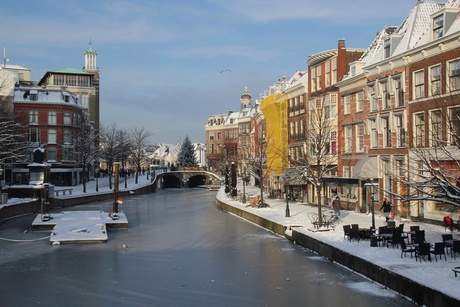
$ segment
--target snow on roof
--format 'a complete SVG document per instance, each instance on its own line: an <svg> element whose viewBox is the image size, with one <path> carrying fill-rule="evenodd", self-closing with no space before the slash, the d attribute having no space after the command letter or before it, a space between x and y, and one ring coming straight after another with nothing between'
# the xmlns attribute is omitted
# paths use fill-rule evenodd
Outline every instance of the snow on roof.
<svg viewBox="0 0 460 307"><path fill-rule="evenodd" d="M431 15L444 7L444 4L431 2L424 2L418 1L414 7L403 21L398 27L386 27L377 33L376 37L359 60L366 66L374 64L384 60L383 45L384 40L390 36L394 37L392 44L396 44L392 56L402 54L408 50L412 49L418 45L428 42L431 25ZM459 0L453 0L454 2Z"/></svg>
<svg viewBox="0 0 460 307"><path fill-rule="evenodd" d="M65 90L53 90L49 89L37 88L20 87L15 89L14 94L14 102L42 103L53 104L72 104L80 106L77 96L73 93ZM32 98L31 95L38 95L34 98Z"/></svg>

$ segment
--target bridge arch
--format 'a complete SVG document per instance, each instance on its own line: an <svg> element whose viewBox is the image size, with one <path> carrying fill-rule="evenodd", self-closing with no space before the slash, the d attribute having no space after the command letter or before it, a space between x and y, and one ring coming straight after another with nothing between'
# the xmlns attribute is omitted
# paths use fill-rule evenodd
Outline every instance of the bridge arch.
<svg viewBox="0 0 460 307"><path fill-rule="evenodd" d="M167 171L159 172L152 177L152 182L156 182L163 188L173 188L192 187L213 186L221 184L221 178L217 175L211 172L199 170L188 171L186 170L181 170L179 171Z"/></svg>

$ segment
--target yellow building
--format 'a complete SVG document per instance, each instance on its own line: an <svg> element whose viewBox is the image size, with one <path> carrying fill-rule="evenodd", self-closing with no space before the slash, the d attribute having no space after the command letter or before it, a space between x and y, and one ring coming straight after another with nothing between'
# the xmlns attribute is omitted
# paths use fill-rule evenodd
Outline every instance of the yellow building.
<svg viewBox="0 0 460 307"><path fill-rule="evenodd" d="M288 139L287 96L278 91L277 91L262 100L260 104L261 110L264 115L266 123L265 137L266 143L265 153L266 157L266 168L265 173L270 177L274 176L278 177L288 168Z"/></svg>

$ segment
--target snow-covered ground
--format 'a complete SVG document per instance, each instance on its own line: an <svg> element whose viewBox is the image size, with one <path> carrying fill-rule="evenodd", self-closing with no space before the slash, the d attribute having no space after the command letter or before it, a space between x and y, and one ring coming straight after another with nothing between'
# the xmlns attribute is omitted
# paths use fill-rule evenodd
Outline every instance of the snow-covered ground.
<svg viewBox="0 0 460 307"><path fill-rule="evenodd" d="M284 200L263 198L269 204L269 208L255 208L229 198L221 188L217 193L219 200L268 219L287 226L295 225L297 231L308 235L385 268L396 272L419 283L440 291L460 300L460 275L456 278L452 270L455 267L460 267L460 254L455 261L448 253L447 260L441 259L429 261L416 262L415 258L411 259L410 255L401 258L401 253L400 249L388 247L370 247L369 241L360 241L344 239L343 225L356 224L363 228L369 228L371 224L371 215L342 210L340 220L334 231L315 232L311 231L313 227L308 217L308 213L317 211L317 207L295 202L289 202L290 212L290 217L285 217L286 202ZM442 234L451 233L442 226L407 220L396 223L404 223L407 231L411 225L418 225L425 230L427 243L442 242ZM98 179L98 192L96 192L96 180L87 183L86 194L109 192L108 177ZM145 175L139 177L138 185L134 183L134 178L129 178L126 183L126 189L124 179L120 179L119 190L133 190L139 187L149 184L150 180ZM62 197L77 197L83 194L82 184L73 187L72 195ZM246 194L258 195L259 191L256 187L246 186ZM376 227L385 226L384 218L375 214ZM8 199L8 205L23 201L24 199ZM454 239L460 240L460 232L454 230L453 235ZM242 185L237 188L242 191Z"/></svg>
<svg viewBox="0 0 460 307"><path fill-rule="evenodd" d="M440 291L460 300L460 275L456 278L452 269L460 266L460 255L456 255L456 260L447 253L447 261L438 257L436 262L432 254L432 261L417 261L409 255L401 257L401 249L383 246L371 248L369 240L360 241L344 239L343 225L357 224L362 228L369 228L372 223L371 214L365 214L342 210L339 222L333 231L312 231L313 227L307 213L316 213L319 208L296 202L289 202L290 217L285 217L286 204L285 200L263 198L269 204L269 208L260 208L248 207L239 201L231 200L221 188L217 196L219 200L284 225L300 225L295 230L314 238L327 243L356 256L382 267L396 272L419 283ZM452 233L441 226L407 220L396 221L396 225L404 223L404 229L409 230L410 226L419 225L421 229L425 230L426 241L434 245L435 242L442 242L442 234ZM376 213L375 218L376 228L385 225L385 218ZM256 195L260 194L256 187L246 187L246 193ZM460 232L454 229L453 236L454 240L460 240Z"/></svg>

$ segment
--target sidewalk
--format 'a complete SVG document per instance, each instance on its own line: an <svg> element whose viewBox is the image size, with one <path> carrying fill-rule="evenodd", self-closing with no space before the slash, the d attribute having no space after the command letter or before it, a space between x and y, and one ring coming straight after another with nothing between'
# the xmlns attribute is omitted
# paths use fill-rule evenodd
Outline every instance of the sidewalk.
<svg viewBox="0 0 460 307"><path fill-rule="evenodd" d="M432 262L417 261L409 256L401 258L401 250L397 248L377 247L370 247L370 241L350 241L344 238L343 225L359 224L360 228L370 228L372 221L371 214L365 214L342 210L339 223L333 231L315 231L308 217L308 213L318 211L318 207L296 202L289 202L290 217L286 217L286 200L272 199L264 196L264 202L269 204L269 208L256 208L232 199L225 194L224 190L220 188L217 197L220 201L285 226L300 226L295 228L296 231L326 243L357 257L361 258L381 267L397 273L420 284L446 294L460 301L460 277L455 277L452 268L460 266L460 258L458 254L456 260L447 254L447 261L443 258L435 260L432 255ZM426 241L433 244L442 241L442 234L451 233L442 226L407 220L403 220L395 224L405 223L404 229L409 231L409 226L418 225L425 231ZM245 189L247 194L260 195L260 189L247 185ZM385 225L385 219L375 214L375 224L377 228ZM454 230L453 235L454 239L460 240L460 233ZM238 191L242 191L244 187L238 186Z"/></svg>

